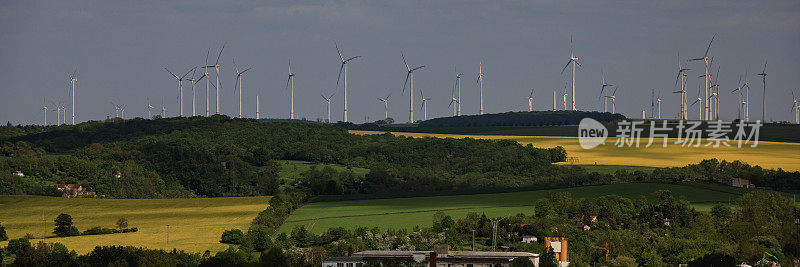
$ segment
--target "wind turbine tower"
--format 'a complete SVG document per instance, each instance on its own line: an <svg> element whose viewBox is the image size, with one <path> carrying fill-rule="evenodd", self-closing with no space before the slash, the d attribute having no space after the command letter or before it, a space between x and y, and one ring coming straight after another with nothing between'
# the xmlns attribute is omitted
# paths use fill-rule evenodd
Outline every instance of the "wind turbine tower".
<svg viewBox="0 0 800 267"><path fill-rule="evenodd" d="M608 103L607 91L604 89L607 87L614 86L606 83L604 75L604 72L601 68L602 80L601 92L601 96L603 99L603 112L607 112L607 101Z"/></svg>
<svg viewBox="0 0 800 267"><path fill-rule="evenodd" d="M77 77L76 72L75 70L70 76L70 81L72 90L71 91L72 103L71 107L72 111L72 125L75 125L75 85L77 81Z"/></svg>
<svg viewBox="0 0 800 267"><path fill-rule="evenodd" d="M763 72L756 74L762 77L763 88L762 103L762 123L766 123L766 75L767 77L766 68L767 62L766 60L762 71Z"/></svg>
<svg viewBox="0 0 800 267"><path fill-rule="evenodd" d="M195 69L193 68L180 77L177 76L168 69L166 67L165 70L175 78L178 82L178 103L180 111L179 112L179 117L183 117L183 108L182 89L182 82L185 77L191 72Z"/></svg>
<svg viewBox="0 0 800 267"><path fill-rule="evenodd" d="M570 41L570 58L568 62L562 70L561 72L563 75L563 71L571 64L573 64L572 67L572 111L576 110L576 106L575 85L575 81L576 65L580 66L580 63L578 61L578 57L574 56L573 51L573 41L571 36Z"/></svg>
<svg viewBox="0 0 800 267"><path fill-rule="evenodd" d="M43 124L43 126L47 126L47 116L46 118L48 108L45 104L43 100L43 102L42 109L44 113Z"/></svg>
<svg viewBox="0 0 800 267"><path fill-rule="evenodd" d="M225 42L222 46L214 65L208 66L206 66L206 70L208 68L214 68L216 72L215 83L215 96L216 94L215 101L215 114L219 114L220 113L219 98L219 92L221 85L219 77L220 70L221 68L220 61L221 55L224 50L226 43ZM207 93L207 107L208 105L208 83L206 87ZM207 73L206 71L206 75L210 75ZM207 111L207 117L208 115L208 109Z"/></svg>
<svg viewBox="0 0 800 267"><path fill-rule="evenodd" d="M422 90L420 90L420 93L422 97L422 103L421 108L423 111L424 116L424 120L427 120L427 106L426 102L432 99L430 98L425 98Z"/></svg>
<svg viewBox="0 0 800 267"><path fill-rule="evenodd" d="M339 80L342 75L342 71L344 71L343 87L344 89L344 102L343 121L346 122L348 121L348 113L347 90L347 64L352 60L359 58L361 56L356 56L346 59L344 59L338 47L338 44L335 44L336 49L341 61L341 64L338 76L337 77L337 87L338 89Z"/></svg>
<svg viewBox="0 0 800 267"><path fill-rule="evenodd" d="M462 112L461 105L461 85L460 81L463 75L463 73L458 73L457 78L456 76L457 94L457 99L456 103L457 107L457 116L461 116L461 110Z"/></svg>
<svg viewBox="0 0 800 267"><path fill-rule="evenodd" d="M482 59L479 63L479 75L477 81L479 83L480 89L480 105L479 114L482 115L484 114L484 110L483 91L483 79L482 79L484 75L482 72Z"/></svg>
<svg viewBox="0 0 800 267"><path fill-rule="evenodd" d="M407 62L404 57L404 55L401 51L401 56L405 65L407 68L407 75L404 83L403 90L403 94L407 83L409 86L410 95L409 98L409 123L413 123L414 122L413 117L413 72L426 66L423 65L418 67L416 67L412 69L407 63ZM410 84L409 82L410 79Z"/></svg>
<svg viewBox="0 0 800 267"><path fill-rule="evenodd" d="M553 111L556 111L557 109L556 98L557 90L554 90L553 93Z"/></svg>
<svg viewBox="0 0 800 267"><path fill-rule="evenodd" d="M196 67L195 67L192 72L192 76L189 80L191 84L192 88L192 116L196 116L196 101L195 84L201 81L208 74L202 75L199 79L195 79ZM207 95L208 91L206 91ZM205 102L208 103L208 102L209 101Z"/></svg>
<svg viewBox="0 0 800 267"><path fill-rule="evenodd" d="M795 124L800 124L800 105L798 99L795 97L794 92L793 90L792 93L793 104L792 108L795 112Z"/></svg>
<svg viewBox="0 0 800 267"><path fill-rule="evenodd" d="M292 71L291 68L291 62L289 59L288 70L288 75L286 89L290 89L290 119L294 119L294 100L293 83L295 75Z"/></svg>
<svg viewBox="0 0 800 267"><path fill-rule="evenodd" d="M675 85L677 85L679 79L681 83L680 91L676 92L681 94L681 105L680 109L681 113L680 114L681 119L686 120L688 119L687 111L686 86L685 88L687 74L685 72L691 69L685 68L681 65L680 56L678 52L678 73L676 79Z"/></svg>

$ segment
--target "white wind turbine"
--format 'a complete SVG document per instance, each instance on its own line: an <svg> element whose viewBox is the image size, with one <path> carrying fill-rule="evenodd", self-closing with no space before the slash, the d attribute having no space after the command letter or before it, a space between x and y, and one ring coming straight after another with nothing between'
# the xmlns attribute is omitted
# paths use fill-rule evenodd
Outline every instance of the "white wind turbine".
<svg viewBox="0 0 800 267"><path fill-rule="evenodd" d="M615 102L616 96L615 97L616 91L621 87L615 87L614 90L610 96L605 96L605 98L607 98L611 100L612 104L612 114L616 114L615 106Z"/></svg>
<svg viewBox="0 0 800 267"><path fill-rule="evenodd" d="M681 97L680 116L683 121L688 119L687 108L686 77L689 75L686 73L689 69L681 66L680 56L678 52L678 71L675 84L677 87L678 80L680 80L681 84L680 90L672 93L680 93Z"/></svg>
<svg viewBox="0 0 800 267"><path fill-rule="evenodd" d="M457 103L458 101L456 97L455 96L451 96L451 99L449 103L448 108L452 107L453 109L453 116L457 116ZM456 105L453 104L456 103Z"/></svg>
<svg viewBox="0 0 800 267"><path fill-rule="evenodd" d="M256 119L260 119L260 106L259 95L256 95Z"/></svg>
<svg viewBox="0 0 800 267"><path fill-rule="evenodd" d="M661 119L661 102L662 100L659 94L659 97L656 99L657 103L657 114L658 114L657 118L660 119Z"/></svg>
<svg viewBox="0 0 800 267"><path fill-rule="evenodd" d="M47 126L47 112L48 108L45 104L45 100L43 99L42 109L44 113L43 124L43 126Z"/></svg>
<svg viewBox="0 0 800 267"><path fill-rule="evenodd" d="M178 84L178 96L177 98L180 111L179 112L179 117L183 117L183 107L182 88L182 82L187 75L195 69L196 68L193 68L188 71L183 75L179 77L173 73L168 69L165 67L164 69L177 80Z"/></svg>
<svg viewBox="0 0 800 267"><path fill-rule="evenodd" d="M456 78L457 96L456 107L457 105L457 114L456 112L455 116L460 116L461 114L462 109L461 108L461 85L460 81L463 75L463 73L458 73L458 74Z"/></svg>
<svg viewBox="0 0 800 267"><path fill-rule="evenodd" d="M603 101L603 112L607 112L607 104L608 100L607 96L607 92L605 89L606 87L610 87L614 85L610 84L607 84L605 80L604 73L604 72L601 67L602 82L601 89L601 97Z"/></svg>
<svg viewBox="0 0 800 267"><path fill-rule="evenodd" d="M146 107L147 109L148 119L152 119L152 115L151 114L153 108L155 108L151 105L149 97L147 97L147 107Z"/></svg>
<svg viewBox="0 0 800 267"><path fill-rule="evenodd" d="M214 65L207 65L208 52L207 55L206 62L206 66L204 67L205 71L205 75L208 76L207 69L210 68L214 68L216 72L215 82L216 86L214 84L216 97L215 102L215 114L220 114L219 97L219 91L222 85L220 82L220 78L219 76L221 67L220 62L221 55L224 50L226 43L225 42L222 46ZM208 107L209 103L208 96L208 81L206 87L206 116L208 116ZM209 52L210 54L210 49Z"/></svg>
<svg viewBox="0 0 800 267"><path fill-rule="evenodd" d="M61 110L62 108L60 104L57 104L53 101L51 101L51 106L52 106L56 107L57 111L57 123L54 125L60 125L61 123Z"/></svg>
<svg viewBox="0 0 800 267"><path fill-rule="evenodd" d="M75 85L77 81L77 70L76 70L71 74L69 76L69 82L70 80L72 90L71 91L72 103L71 107L72 111L72 125L75 125Z"/></svg>
<svg viewBox="0 0 800 267"><path fill-rule="evenodd" d="M191 83L192 95L192 116L196 116L196 101L195 84L200 82L203 78L207 76L207 74L202 75L199 79L195 79L196 69L195 67L192 72L192 75L190 79L186 79ZM207 90L206 95L208 92Z"/></svg>
<svg viewBox="0 0 800 267"><path fill-rule="evenodd" d="M409 84L410 97L409 98L409 123L413 123L414 122L413 117L413 72L418 69L425 67L424 65L412 69L407 63L402 52L401 51L401 56L405 65L407 68L407 75L404 84L403 89L403 93L404 93L406 85ZM410 84L409 83L409 79L410 81L411 79Z"/></svg>
<svg viewBox="0 0 800 267"><path fill-rule="evenodd" d="M480 98L479 102L480 102L479 114L482 115L484 114L483 93L483 78L484 74L482 72L482 59L479 63L479 73L477 81L478 84L479 82L480 90Z"/></svg>
<svg viewBox="0 0 800 267"><path fill-rule="evenodd" d="M166 116L166 112L167 110L164 104L164 101L162 96L161 114L161 118L165 118Z"/></svg>
<svg viewBox="0 0 800 267"><path fill-rule="evenodd" d="M795 124L800 124L800 105L798 99L795 97L794 92L793 90L792 92L792 96L793 104L791 110L792 108L795 112Z"/></svg>
<svg viewBox="0 0 800 267"><path fill-rule="evenodd" d="M209 79L206 79L205 88L205 116L207 117L209 116L210 108L210 104L209 87L210 81ZM208 58L210 54L210 49L208 49L207 54L203 68L204 71L203 76L210 76L210 75L207 70L212 67L217 67L215 66L209 66L208 63Z"/></svg>
<svg viewBox="0 0 800 267"><path fill-rule="evenodd" d="M343 87L344 89L344 105L343 118L343 122L348 122L348 113L347 90L347 64L352 60L359 58L361 56L356 56L346 59L344 59L338 47L338 44L334 43L341 61L341 64L338 76L337 77L337 87L338 89L339 80L342 75L342 71L344 71Z"/></svg>
<svg viewBox="0 0 800 267"><path fill-rule="evenodd" d="M325 95L321 94L322 97L326 103L327 113L327 122L330 123L331 121L331 98L336 94L334 93L329 96L326 97Z"/></svg>
<svg viewBox="0 0 800 267"><path fill-rule="evenodd" d="M553 111L556 111L557 109L556 98L557 90L554 90L553 93Z"/></svg>
<svg viewBox="0 0 800 267"><path fill-rule="evenodd" d="M291 62L289 59L288 70L288 76L287 80L286 89L290 89L290 119L294 119L294 94L293 87L295 74L292 72L291 67ZM290 87L291 84L291 89Z"/></svg>
<svg viewBox="0 0 800 267"><path fill-rule="evenodd" d="M702 104L703 99L701 96L702 88L702 84L698 84L698 96L696 100L690 106L690 107L693 106L698 103L702 103L701 104L699 107L698 115L698 120L702 120L703 118L703 114L704 110Z"/></svg>
<svg viewBox="0 0 800 267"><path fill-rule="evenodd" d="M531 112L533 111L533 97L534 89L531 89L531 91L528 98L528 111Z"/></svg>
<svg viewBox="0 0 800 267"><path fill-rule="evenodd" d="M710 47L713 42L715 38L716 34L715 33L708 45L705 53L703 57L689 59L689 61L694 61L703 60L705 64L705 74L700 77L705 77L705 99L709 98L709 79L708 74L710 74L709 69L710 67L708 54ZM701 112L701 116L703 116L702 114L705 114L705 118L707 121L710 117L709 105L706 99L704 106L704 110Z"/></svg>
<svg viewBox="0 0 800 267"><path fill-rule="evenodd" d="M573 42L572 37L571 35L570 42L570 58L568 62L562 70L561 73L563 74L564 70L571 64L573 64L572 67L572 110L577 110L576 108L575 83L575 79L576 67L575 65L581 66L579 62L578 61L578 57L574 56L573 51Z"/></svg>
<svg viewBox="0 0 800 267"><path fill-rule="evenodd" d="M562 94L563 100L563 106L564 110L567 110L567 97L568 95L567 90L567 86L565 85L564 89L564 93Z"/></svg>
<svg viewBox="0 0 800 267"><path fill-rule="evenodd" d="M431 98L425 98L422 90L420 90L420 94L422 98L422 103L421 108L423 111L424 116L424 120L427 120L427 101L431 100Z"/></svg>
<svg viewBox="0 0 800 267"><path fill-rule="evenodd" d="M376 99L384 103L385 109L385 119L388 119L388 100L391 95L391 93L388 94L386 98L378 98ZM324 99L324 96L323 97Z"/></svg>
<svg viewBox="0 0 800 267"><path fill-rule="evenodd" d="M767 62L765 59L765 63L762 72L757 74L758 76L762 76L763 89L762 102L762 123L766 123L766 75L767 77L766 68Z"/></svg>
<svg viewBox="0 0 800 267"><path fill-rule="evenodd" d="M237 75L236 80L237 78L235 85L234 92L235 92L237 85L239 90L238 92L239 96L239 112L238 117L242 119L242 84L243 74L252 68L248 68L240 72L237 66L236 67L235 58L233 62L234 66L234 69ZM291 69L290 72L291 74Z"/></svg>

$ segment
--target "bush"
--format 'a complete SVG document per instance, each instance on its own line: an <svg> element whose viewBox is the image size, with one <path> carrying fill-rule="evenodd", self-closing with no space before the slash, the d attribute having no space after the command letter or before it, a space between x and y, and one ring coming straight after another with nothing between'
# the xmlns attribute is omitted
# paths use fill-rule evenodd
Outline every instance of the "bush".
<svg viewBox="0 0 800 267"><path fill-rule="evenodd" d="M128 228L128 224L127 220L123 217L124 218L119 218L117 222L116 223L117 229L122 230Z"/></svg>
<svg viewBox="0 0 800 267"><path fill-rule="evenodd" d="M233 229L229 230L225 230L223 233L219 242L223 243L234 244L240 244L242 243L242 239L244 236L243 232L239 229Z"/></svg>
<svg viewBox="0 0 800 267"><path fill-rule="evenodd" d="M252 250L261 252L265 251L271 247L272 247L272 241L270 236L268 232L263 230L250 230L244 238L243 242L249 244Z"/></svg>
<svg viewBox="0 0 800 267"><path fill-rule="evenodd" d="M60 214L55 220L55 226L53 233L60 237L73 236L81 235L77 228L73 226L72 217L67 214Z"/></svg>
<svg viewBox="0 0 800 267"><path fill-rule="evenodd" d="M1 224L0 227L0 241L4 241L8 240L8 237L4 227Z"/></svg>
<svg viewBox="0 0 800 267"><path fill-rule="evenodd" d="M95 226L97 227L93 227L86 230L81 234L86 235L90 235L109 234L118 233L118 231L114 229L107 228L103 228L99 226Z"/></svg>
<svg viewBox="0 0 800 267"><path fill-rule="evenodd" d="M6 249L13 254L20 255L26 252L31 249L31 244L28 239L24 238L17 238L19 239L15 239L9 240L8 245Z"/></svg>

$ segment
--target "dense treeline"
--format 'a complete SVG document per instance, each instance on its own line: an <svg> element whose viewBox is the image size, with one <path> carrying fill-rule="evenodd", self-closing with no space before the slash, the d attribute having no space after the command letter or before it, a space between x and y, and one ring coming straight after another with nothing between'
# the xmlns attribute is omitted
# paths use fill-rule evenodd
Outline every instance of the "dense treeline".
<svg viewBox="0 0 800 267"><path fill-rule="evenodd" d="M543 126L566 125L577 125L584 118L591 118L601 122L612 122L625 119L626 117L620 114L614 114L607 112L564 111L538 111L526 112L511 112L477 115L466 115L451 117L446 117L436 118L420 122L419 127L474 127L497 126Z"/></svg>
<svg viewBox="0 0 800 267"><path fill-rule="evenodd" d="M435 213L431 227L416 227L411 230L356 227L350 229L334 227L321 234L311 234L302 226L298 226L290 232L264 237L262 247L256 248L250 245L233 246L214 255L208 252L202 254L115 246L98 246L88 254L78 256L59 243L47 244L43 242L33 245L25 238L11 240L8 246L0 250L0 261L13 266L319 266L323 259L365 250L432 250L435 244L449 244L452 250L473 250L473 233L476 250L483 250L492 245L493 230L491 220L497 219L497 246L506 246L513 251L524 251L545 255L542 237L566 237L568 241L568 258L573 266L674 266L687 263L691 266L731 266L735 263L764 264L763 258L790 267L800 256L800 234L793 220L800 215L794 201L777 193L755 191L744 195L736 201L737 209L724 205L715 205L710 213L695 211L687 200L676 199L669 191L655 191L650 200L642 196L634 200L614 195L608 195L592 199L575 199L565 192L556 193L536 201L529 214L517 214L495 219L484 214L470 213L461 218L453 218L441 212ZM300 195L280 197L273 205L282 209L297 205ZM539 242L522 243L523 235L539 236ZM607 261L605 251L596 247L607 248L609 253ZM252 233L265 229L251 228ZM251 251L262 251L259 256Z"/></svg>
<svg viewBox="0 0 800 267"><path fill-rule="evenodd" d="M58 183L79 183L110 197L166 197L268 195L302 186L294 181L280 181L277 176L280 167L275 160L298 160L372 169L363 181L354 182L338 193L367 193L390 190L438 190L456 187L451 182L466 178L497 186L515 186L532 183L534 177L552 177L559 168L549 163L566 160L564 148L539 149L509 141L462 139L411 138L388 135L364 136L351 135L345 130L336 126L295 123L261 123L255 120L214 116L210 118L199 117L152 120L135 119L85 123L75 126L52 126L41 132L35 126L0 130L28 133L3 140L0 156L9 157L0 162L0 194L58 194L52 185ZM20 170L25 176L13 175Z"/></svg>

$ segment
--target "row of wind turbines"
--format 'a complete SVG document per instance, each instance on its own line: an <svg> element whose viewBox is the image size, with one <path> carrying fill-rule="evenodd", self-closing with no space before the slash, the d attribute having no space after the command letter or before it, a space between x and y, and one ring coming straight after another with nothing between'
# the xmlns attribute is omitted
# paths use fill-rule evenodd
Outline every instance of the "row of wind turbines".
<svg viewBox="0 0 800 267"><path fill-rule="evenodd" d="M711 39L703 56L685 60L689 62L702 61L704 72L697 78L703 78L702 83L698 84L698 96L692 104L688 104L687 80L689 68L683 65L679 53L675 86L680 82L680 90L671 93L680 94L680 119L689 120L689 107L699 104L698 120L719 120L720 85L719 80L719 65L716 73L712 73L714 58L709 56L710 49L716 37L716 33ZM198 116L196 100L196 85L205 78L205 116L211 116L211 87L214 91L214 114L220 114L220 91L223 87L220 75L222 67L220 63L226 44L222 44L214 64L207 64L211 53L209 48L203 66L195 66L179 76L168 68L163 69L177 81L177 91L178 117L184 117L183 89L184 81L188 81L191 85L192 99L191 116ZM582 67L581 63L573 51L573 40L570 36L570 55L567 63L561 70L562 75L567 68L572 67L572 82L565 86L561 95L564 110L576 110L576 86L575 82L577 67ZM343 87L343 121L348 123L348 74L348 64L362 56L344 58L337 44L334 45L341 62L335 88ZM749 121L750 91L750 84L745 73L743 82L741 75L737 86L730 93L738 93L739 120ZM406 68L406 76L402 89L403 96L407 87L409 92L409 123L414 123L414 72L426 67L423 65L411 67L401 51L401 58ZM602 80L599 99L602 103L603 112L608 112L608 102L611 101L611 112L616 114L616 92L623 87L607 83L604 71L601 68ZM461 80L464 74L457 72L451 93L451 97L448 108L452 108L453 116L462 116L462 103ZM238 96L238 117L243 118L242 92L244 76L252 67L241 70L234 59L233 66L236 76L234 91ZM295 119L294 98L294 81L295 77L290 60L288 66L286 89L290 95L289 119ZM479 61L476 86L479 91L478 114L484 114L483 61ZM68 75L71 90L69 94L72 98L72 124L75 124L75 88L77 80L77 71ZM656 97L653 89L651 103L651 118L661 119L661 96ZM761 76L763 85L762 108L762 121L766 121L766 61L761 72L755 75ZM326 106L326 121L331 122L331 101L335 93L321 94ZM66 124L67 107L62 104L53 104L58 109L58 124ZM792 91L792 109L795 113L795 123L800 123L800 103ZM424 97L424 92L420 90L423 119L427 121L427 102L432 99ZM384 98L376 97L384 106L386 119L389 118L389 103L391 92ZM115 116L124 118L125 105L119 105L112 102ZM528 97L528 111L534 111L534 92L532 88ZM256 95L256 118L260 119L260 96ZM553 111L557 111L557 102L558 90L553 90ZM147 109L148 117L152 117L151 112L153 108L148 98ZM166 117L166 110L162 99L161 116ZM568 104L568 87L571 83L571 102ZM45 126L47 124L46 115L48 107L43 105ZM209 69L213 69L214 79L212 84ZM641 116L646 119L644 109ZM203 71L197 76L198 69Z"/></svg>

